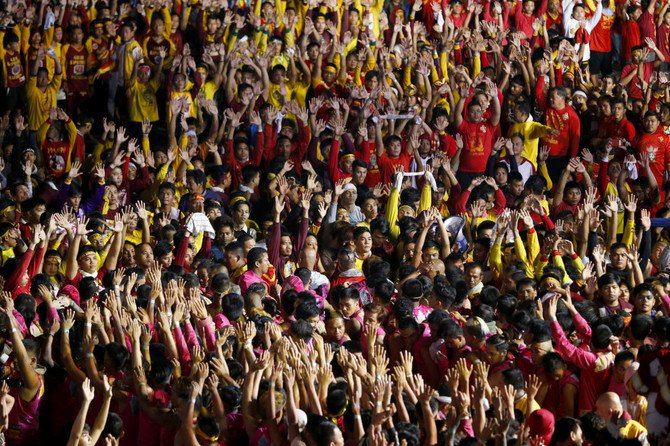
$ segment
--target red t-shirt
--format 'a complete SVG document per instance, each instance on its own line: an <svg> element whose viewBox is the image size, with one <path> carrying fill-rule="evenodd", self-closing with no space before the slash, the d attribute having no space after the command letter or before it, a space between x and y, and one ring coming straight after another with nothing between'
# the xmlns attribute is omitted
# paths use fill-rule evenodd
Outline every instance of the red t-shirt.
<svg viewBox="0 0 670 446"><path fill-rule="evenodd" d="M608 122L606 135L610 138L619 138L627 140L628 142L632 142L634 139L636 134L634 125L624 117L620 122L617 122L613 119Z"/></svg>
<svg viewBox="0 0 670 446"><path fill-rule="evenodd" d="M476 173L485 171L487 162L492 150L495 130L495 127L487 121L483 121L479 123L468 122L466 118L461 124L457 131L462 135L464 147L461 153L460 160L459 171Z"/></svg>
<svg viewBox="0 0 670 446"><path fill-rule="evenodd" d="M591 51L600 52L610 52L612 49L611 31L615 20L614 12L608 8L607 9L603 9L602 16L595 28L591 31L590 38L590 47Z"/></svg>
<svg viewBox="0 0 670 446"><path fill-rule="evenodd" d="M550 135L542 138L541 144L549 147L551 156L564 156L568 155L572 157L576 156L579 150L579 143L581 132L581 124L578 116L572 107L567 106L560 110L556 110L552 108L547 108L545 115L545 124L550 127L560 131L559 135L555 136Z"/></svg>
<svg viewBox="0 0 670 446"><path fill-rule="evenodd" d="M654 134L649 134L645 132L640 134L636 137L633 145L639 154L646 153L649 157L651 169L659 185L664 184L664 176L667 164L670 159L670 137L664 134L660 125L659 128Z"/></svg>
<svg viewBox="0 0 670 446"><path fill-rule="evenodd" d="M658 41L657 45L662 54L665 56L666 60L670 60L670 27L663 22L659 28L658 27L657 34Z"/></svg>
<svg viewBox="0 0 670 446"><path fill-rule="evenodd" d="M640 86L638 77L637 75L628 83L627 88L629 97L637 99L643 99L644 95L642 90ZM648 82L650 78L653 71L653 63L643 63L643 73L645 82ZM623 68L621 74L621 79L625 78L629 74L634 70L637 70L637 64L630 63Z"/></svg>
<svg viewBox="0 0 670 446"><path fill-rule="evenodd" d="M395 166L403 165L405 172L408 172L412 157L402 148L400 155L396 158L391 158L385 153L378 158L377 161L381 175L382 183L391 183Z"/></svg>
<svg viewBox="0 0 670 446"><path fill-rule="evenodd" d="M639 27L641 40L644 42L645 38L649 37L656 43L656 25L653 14L645 10L638 20Z"/></svg>

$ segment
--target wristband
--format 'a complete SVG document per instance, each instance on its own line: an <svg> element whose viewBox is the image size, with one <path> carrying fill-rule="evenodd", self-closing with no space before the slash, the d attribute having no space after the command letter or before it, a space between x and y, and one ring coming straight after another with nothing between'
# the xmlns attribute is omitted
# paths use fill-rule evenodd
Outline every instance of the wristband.
<svg viewBox="0 0 670 446"><path fill-rule="evenodd" d="M85 326L86 328L90 328L92 327L92 323L88 322L86 324L85 322Z"/></svg>
<svg viewBox="0 0 670 446"><path fill-rule="evenodd" d="M64 329L63 332L65 334L69 334L70 329L69 331L69 329Z"/></svg>
<svg viewBox="0 0 670 446"><path fill-rule="evenodd" d="M86 353L85 357L88 358L92 358L94 357L93 353Z"/></svg>

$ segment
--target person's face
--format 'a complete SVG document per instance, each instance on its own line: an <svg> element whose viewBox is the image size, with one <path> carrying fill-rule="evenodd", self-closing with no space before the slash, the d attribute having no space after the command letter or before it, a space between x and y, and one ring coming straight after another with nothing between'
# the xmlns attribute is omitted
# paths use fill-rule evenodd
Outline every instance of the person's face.
<svg viewBox="0 0 670 446"><path fill-rule="evenodd" d="M379 87L379 80L376 76L372 76L364 82L367 90L371 91Z"/></svg>
<svg viewBox="0 0 670 446"><path fill-rule="evenodd" d="M473 260L478 263L485 263L487 258L488 253L488 249L481 244L477 242L474 246L473 251ZM480 277L481 275L481 269L480 271Z"/></svg>
<svg viewBox="0 0 670 446"><path fill-rule="evenodd" d="M36 205L28 214L28 219L29 223L34 224L40 223L39 222L42 215L46 210L46 207L43 205Z"/></svg>
<svg viewBox="0 0 670 446"><path fill-rule="evenodd" d="M532 285L528 284L517 286L517 294L520 300L534 300L537 296L537 291Z"/></svg>
<svg viewBox="0 0 670 446"><path fill-rule="evenodd" d="M81 195L76 195L68 198L68 204L74 209L78 209L81 202Z"/></svg>
<svg viewBox="0 0 670 446"><path fill-rule="evenodd" d="M561 368L557 368L559 369L554 370L549 376L550 379L556 381L560 381L563 377L565 373L565 369Z"/></svg>
<svg viewBox="0 0 670 446"><path fill-rule="evenodd" d="M237 207L233 213L233 218L238 225L244 224L249 217L250 213L249 206L246 204L242 204Z"/></svg>
<svg viewBox="0 0 670 446"><path fill-rule="evenodd" d="M367 170L366 168L361 166L357 166L357 167L353 169L352 176L352 180L355 185L362 185L365 181L366 176L367 174Z"/></svg>
<svg viewBox="0 0 670 446"><path fill-rule="evenodd" d="M583 21L585 18L585 12L584 8L580 6L576 6L573 10L573 18L578 21Z"/></svg>
<svg viewBox="0 0 670 446"><path fill-rule="evenodd" d="M573 206L578 205L581 199L581 190L578 188L572 188L565 192L565 200L569 205Z"/></svg>
<svg viewBox="0 0 670 446"><path fill-rule="evenodd" d="M612 110L610 102L606 100L602 100L599 105L599 109L602 117L607 117L612 115Z"/></svg>
<svg viewBox="0 0 670 446"><path fill-rule="evenodd" d="M83 41L83 35L84 37L83 31L79 28L75 28L72 33L72 37L73 43L77 45L81 45Z"/></svg>
<svg viewBox="0 0 670 446"><path fill-rule="evenodd" d="M653 115L644 118L643 122L645 130L647 133L652 134L656 132L658 128L660 123L658 119L655 115Z"/></svg>
<svg viewBox="0 0 670 446"><path fill-rule="evenodd" d="M613 305L617 303L620 295L620 290L619 286L615 283L610 283L600 288L600 294L604 303L608 305Z"/></svg>
<svg viewBox="0 0 670 446"><path fill-rule="evenodd" d="M121 35L124 42L127 42L131 40L134 36L134 32L131 27L127 26L123 26L121 31Z"/></svg>
<svg viewBox="0 0 670 446"><path fill-rule="evenodd" d="M330 442L329 446L344 446L344 441L342 433L338 426L336 427L333 434L333 441Z"/></svg>
<svg viewBox="0 0 670 446"><path fill-rule="evenodd" d="M135 258L134 254L135 254L133 246L127 243L123 246L122 253L122 262L126 267L135 266Z"/></svg>
<svg viewBox="0 0 670 446"><path fill-rule="evenodd" d="M527 0L523 2L523 13L526 15L532 15L535 8L535 3L532 1Z"/></svg>
<svg viewBox="0 0 670 446"><path fill-rule="evenodd" d="M327 337L331 340L335 342L341 340L344 336L346 332L344 321L340 318L333 318L335 319L328 320L325 325Z"/></svg>
<svg viewBox="0 0 670 446"><path fill-rule="evenodd" d="M155 19L152 25L152 31L154 36L158 37L162 36L165 30L165 23L160 19Z"/></svg>
<svg viewBox="0 0 670 446"><path fill-rule="evenodd" d="M513 117L515 122L519 123L523 123L524 122L528 119L528 115L523 111L518 108L516 108L513 113Z"/></svg>
<svg viewBox="0 0 670 446"><path fill-rule="evenodd" d="M614 106L613 110L614 116L617 121L618 122L622 120L625 116L626 111L623 103L616 103Z"/></svg>
<svg viewBox="0 0 670 446"><path fill-rule="evenodd" d="M226 265L229 269L234 270L238 268L243 263L239 256L234 252L230 251L226 251L225 256L225 263Z"/></svg>
<svg viewBox="0 0 670 446"><path fill-rule="evenodd" d="M328 68L323 71L322 76L323 79L326 84L330 85L334 82L336 77L336 73L334 70L330 69L332 67L326 67Z"/></svg>
<svg viewBox="0 0 670 446"><path fill-rule="evenodd" d="M245 162L249 161L249 148L247 144L245 143L238 143L235 148L235 158L240 162Z"/></svg>
<svg viewBox="0 0 670 446"><path fill-rule="evenodd" d="M506 169L501 167L496 169L494 176L496 183L500 186L507 184L508 178L508 174Z"/></svg>
<svg viewBox="0 0 670 446"><path fill-rule="evenodd" d="M171 251L158 259L160 264L162 268L167 268L171 266L173 259L173 255Z"/></svg>
<svg viewBox="0 0 670 446"><path fill-rule="evenodd" d="M181 74L177 74L174 78L174 85L175 91L180 92L184 90L186 85L186 78Z"/></svg>
<svg viewBox="0 0 670 446"><path fill-rule="evenodd" d="M84 271L88 273L93 273L97 271L97 263L98 265L97 257L94 252L90 252L80 258L79 261L80 268Z"/></svg>
<svg viewBox="0 0 670 446"><path fill-rule="evenodd" d="M260 260L257 263L257 265L261 274L266 274L269 270L271 263L269 262L269 258L267 253L264 253Z"/></svg>
<svg viewBox="0 0 670 446"><path fill-rule="evenodd" d="M352 167L354 159L353 157L349 156L341 160L341 164L343 172L348 173L352 173Z"/></svg>
<svg viewBox="0 0 670 446"><path fill-rule="evenodd" d="M468 107L467 115L468 113L468 119L469 121L474 123L478 123L482 121L482 115L483 111L481 106L477 105L472 105Z"/></svg>
<svg viewBox="0 0 670 446"><path fill-rule="evenodd" d="M128 220L127 227L129 231L134 231L137 227L138 221L138 217L136 213L132 212L128 214Z"/></svg>
<svg viewBox="0 0 670 446"><path fill-rule="evenodd" d="M143 268L147 268L151 266L154 262L154 258L152 250L150 246L146 245L142 245L136 249L136 261L137 265Z"/></svg>
<svg viewBox="0 0 670 446"><path fill-rule="evenodd" d="M123 173L121 169L117 167L111 171L110 177L111 181L111 182L117 186L121 186L123 179Z"/></svg>
<svg viewBox="0 0 670 446"><path fill-rule="evenodd" d="M154 157L156 165L156 166L160 166L164 164L168 161L167 155L164 151L160 150L155 152L154 153Z"/></svg>
<svg viewBox="0 0 670 446"><path fill-rule="evenodd" d="M292 242L290 237L286 236L282 236L281 238L280 249L280 254L283 256L290 256L292 253L293 247Z"/></svg>
<svg viewBox="0 0 670 446"><path fill-rule="evenodd" d="M230 243L234 240L234 233L232 227L228 226L223 226L220 231L219 234L221 241L224 246Z"/></svg>
<svg viewBox="0 0 670 446"><path fill-rule="evenodd" d="M465 281L468 288L473 288L481 282L482 278L482 271L480 267L473 267L468 270L465 274Z"/></svg>
<svg viewBox="0 0 670 446"><path fill-rule="evenodd" d="M172 206L174 201L174 193L171 189L165 188L161 189L160 189L158 193L158 197L162 205L167 206Z"/></svg>
<svg viewBox="0 0 670 446"><path fill-rule="evenodd" d="M325 31L326 27L326 22L324 18L323 17L319 17L314 23L315 28L318 33L322 33Z"/></svg>
<svg viewBox="0 0 670 446"><path fill-rule="evenodd" d="M342 197L343 204L348 205L354 204L356 202L357 196L357 191L355 188L351 188L343 192Z"/></svg>
<svg viewBox="0 0 670 446"><path fill-rule="evenodd" d="M513 195L517 197L522 195L524 189L524 185L522 180L515 180L509 183L510 189L509 189Z"/></svg>
<svg viewBox="0 0 670 446"><path fill-rule="evenodd" d="M359 302L353 299L341 299L339 304L339 308L342 315L346 317L350 317L354 315L359 309Z"/></svg>
<svg viewBox="0 0 670 446"><path fill-rule="evenodd" d="M142 84L146 84L150 79L150 75L151 73L149 67L145 66L143 66L138 69L138 79Z"/></svg>
<svg viewBox="0 0 670 446"><path fill-rule="evenodd" d="M650 314L653 308L655 303L655 299L653 294L649 291L644 290L640 292L635 296L634 303L637 312L644 314Z"/></svg>
<svg viewBox="0 0 670 446"><path fill-rule="evenodd" d="M118 190L115 186L110 184L106 186L105 192L105 196L106 196L110 205L114 206L118 205L119 200L118 199Z"/></svg>
<svg viewBox="0 0 670 446"><path fill-rule="evenodd" d="M389 145L388 148L388 152L390 157L395 158L399 156L401 152L402 147L401 142L397 140L393 140Z"/></svg>
<svg viewBox="0 0 670 446"><path fill-rule="evenodd" d="M349 212L345 209L338 209L336 216L336 221L345 221L343 222L349 221Z"/></svg>
<svg viewBox="0 0 670 446"><path fill-rule="evenodd" d="M378 214L378 210L376 200L372 199L367 199L364 203L361 210L365 216L367 220L372 220L376 218Z"/></svg>
<svg viewBox="0 0 670 446"><path fill-rule="evenodd" d="M550 104L552 108L559 110L563 109L565 106L565 98L561 96L558 92L559 91L553 91L551 92L550 97Z"/></svg>
<svg viewBox="0 0 670 446"><path fill-rule="evenodd" d="M643 54L642 50L637 49L632 52L631 57L633 63L638 64L642 61L642 58Z"/></svg>
<svg viewBox="0 0 670 446"><path fill-rule="evenodd" d="M372 248L372 237L369 232L365 232L356 239L356 247L357 251L361 252L366 253L370 252Z"/></svg>
<svg viewBox="0 0 670 446"><path fill-rule="evenodd" d="M454 337L446 337L444 338L445 344L448 349L454 350L458 350L464 347L466 343L464 336L458 336Z"/></svg>
<svg viewBox="0 0 670 446"><path fill-rule="evenodd" d="M497 364L501 362L505 359L505 354L500 352L497 348L493 346L487 345L486 348L486 359L489 365L493 365Z"/></svg>
<svg viewBox="0 0 670 446"><path fill-rule="evenodd" d="M622 270L626 268L628 260L626 253L626 249L620 247L614 250L611 254L611 261L614 268L618 270Z"/></svg>
<svg viewBox="0 0 670 446"><path fill-rule="evenodd" d="M37 76L37 86L40 88L45 88L48 84L48 72L44 70L40 70Z"/></svg>
<svg viewBox="0 0 670 446"><path fill-rule="evenodd" d="M272 71L272 75L271 82L275 84L279 84L284 81L286 77L286 73L284 69L282 68L276 68L276 69Z"/></svg>
<svg viewBox="0 0 670 446"><path fill-rule="evenodd" d="M45 258L43 269L44 273L50 276L55 276L58 272L61 260L58 256L50 256Z"/></svg>

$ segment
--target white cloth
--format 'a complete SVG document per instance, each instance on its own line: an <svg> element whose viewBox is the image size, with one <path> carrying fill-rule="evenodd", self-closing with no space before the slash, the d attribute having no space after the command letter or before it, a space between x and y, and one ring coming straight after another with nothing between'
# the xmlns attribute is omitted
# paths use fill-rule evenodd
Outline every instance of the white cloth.
<svg viewBox="0 0 670 446"><path fill-rule="evenodd" d="M204 232L212 238L216 237L214 229L206 215L203 213L193 213L189 218L186 224L186 228L192 235L196 236L202 232Z"/></svg>

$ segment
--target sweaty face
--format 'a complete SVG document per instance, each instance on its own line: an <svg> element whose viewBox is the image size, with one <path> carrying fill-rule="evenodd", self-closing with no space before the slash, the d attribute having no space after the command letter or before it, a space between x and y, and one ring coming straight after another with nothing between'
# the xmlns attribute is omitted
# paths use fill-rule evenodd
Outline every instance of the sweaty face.
<svg viewBox="0 0 670 446"><path fill-rule="evenodd" d="M651 116L645 117L643 123L644 123L645 131L650 134L651 134L655 133L658 129L660 123L657 117L653 115Z"/></svg>
<svg viewBox="0 0 670 446"><path fill-rule="evenodd" d="M472 288L481 282L482 276L482 271L480 267L476 267L468 270L465 274L465 281L468 288Z"/></svg>
<svg viewBox="0 0 670 446"><path fill-rule="evenodd" d="M354 169L353 168L352 177L353 183L359 185L364 183L367 173L367 169L359 166Z"/></svg>
<svg viewBox="0 0 670 446"><path fill-rule="evenodd" d="M618 301L620 294L620 290L619 286L615 283L611 283L606 285L600 289L600 293L603 301L609 305L615 305Z"/></svg>
<svg viewBox="0 0 670 446"><path fill-rule="evenodd" d="M655 299L653 295L650 291L645 290L638 293L635 298L634 302L635 308L639 313L647 314L650 313L653 308L655 303Z"/></svg>
<svg viewBox="0 0 670 446"><path fill-rule="evenodd" d="M469 121L474 123L478 123L482 121L482 107L477 105L472 106L468 107L468 113L467 111Z"/></svg>
<svg viewBox="0 0 670 446"><path fill-rule="evenodd" d="M326 333L328 337L332 340L336 342L343 338L345 334L345 325L343 320L339 318L335 318L326 322Z"/></svg>

